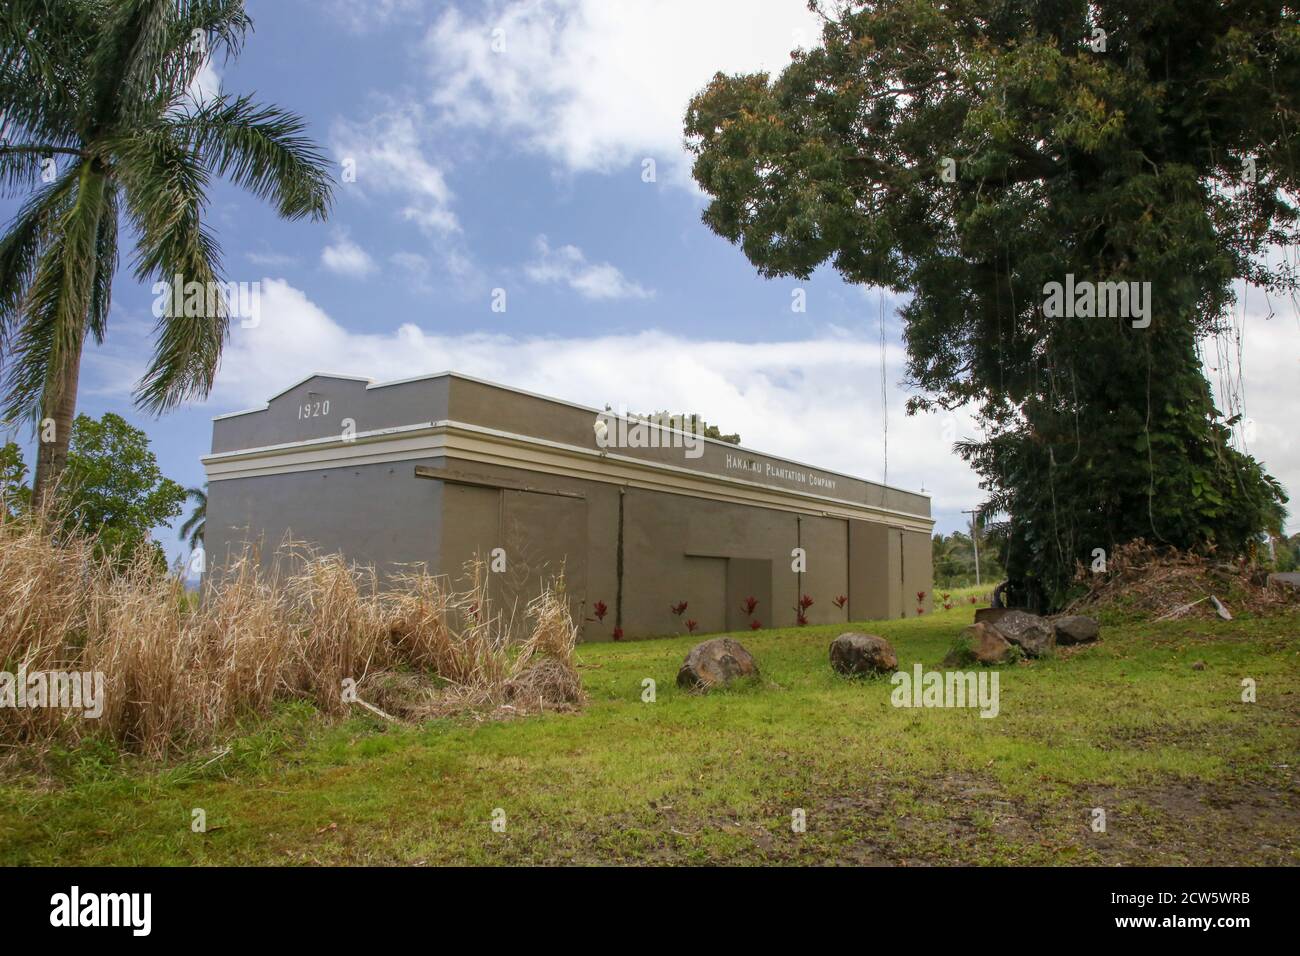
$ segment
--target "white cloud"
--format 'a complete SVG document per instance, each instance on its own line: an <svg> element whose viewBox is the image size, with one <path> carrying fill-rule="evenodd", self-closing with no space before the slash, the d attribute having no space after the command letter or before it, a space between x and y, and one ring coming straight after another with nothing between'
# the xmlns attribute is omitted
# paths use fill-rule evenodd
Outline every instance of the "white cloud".
<svg viewBox="0 0 1300 956"><path fill-rule="evenodd" d="M377 267L368 253L345 235L340 234L332 245L327 246L322 250L321 261L326 268L337 274L353 278L363 278L375 272Z"/></svg>
<svg viewBox="0 0 1300 956"><path fill-rule="evenodd" d="M635 410L671 409L698 412L725 431L738 431L748 447L878 481L882 478L884 461L880 400L879 343L873 338L827 333L807 340L772 343L699 341L657 331L575 338L436 333L408 323L384 334L351 333L298 290L281 280L266 279L262 289L262 322L254 329L233 328L211 401L222 410L253 407L289 384L319 370L356 375L383 381L451 370L600 408L607 403ZM966 416L904 416L903 397L892 384L902 379L902 353L896 345L888 350L887 380L890 384L888 484L915 490L924 485L949 529L961 523L960 510L982 500L973 474L950 454L951 440L975 433Z"/></svg>
<svg viewBox="0 0 1300 956"><path fill-rule="evenodd" d="M446 236L460 231L460 225L451 207L454 198L441 168L425 156L419 131L424 122L418 107L408 105L392 108L359 122L337 120L330 131L332 147L341 164L351 162L355 170L355 182L343 181L340 190L399 196L398 214L432 236Z"/></svg>
<svg viewBox="0 0 1300 956"><path fill-rule="evenodd" d="M532 281L545 284L558 283L566 284L585 298L599 300L653 297L653 292L626 278L619 269L608 263L591 263L577 246L568 245L552 248L544 235L536 240L537 257L525 267L525 273Z"/></svg>
<svg viewBox="0 0 1300 956"><path fill-rule="evenodd" d="M1296 425L1296 383L1300 381L1300 317L1294 308L1282 307L1271 319L1253 305L1262 295L1252 290L1244 326L1241 373L1245 420L1237 431L1245 450L1261 461L1267 472L1279 480L1290 496L1288 529L1293 533L1300 530L1300 437ZM1227 410L1223 396L1216 395L1221 410ZM1217 381L1216 373L1207 367L1212 382ZM1207 357L1211 366L1215 363L1211 349Z"/></svg>
<svg viewBox="0 0 1300 956"><path fill-rule="evenodd" d="M656 3L623 4L599 0L509 0L472 16L450 7L430 29L424 43L431 81L431 100L448 122L510 133L570 171L606 171L653 157L670 180L686 181L687 158L680 140L687 101L717 73L781 69L793 48L810 46L819 35L819 20L801 0L670 0Z"/></svg>
<svg viewBox="0 0 1300 956"><path fill-rule="evenodd" d="M191 83L186 95L195 105L204 105L212 98L221 95L221 75L212 64L211 59L207 57Z"/></svg>

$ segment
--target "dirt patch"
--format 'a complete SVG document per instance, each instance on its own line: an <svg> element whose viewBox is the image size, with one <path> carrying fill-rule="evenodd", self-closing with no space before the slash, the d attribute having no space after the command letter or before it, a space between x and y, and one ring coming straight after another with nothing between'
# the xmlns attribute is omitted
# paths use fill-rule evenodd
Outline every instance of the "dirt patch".
<svg viewBox="0 0 1300 956"><path fill-rule="evenodd" d="M691 816L669 803L604 820L584 833L572 833L547 849L533 845L525 855L537 861L575 863L786 865L1300 865L1300 794L1294 787L1242 782L1176 782L1140 788L1085 787L1061 796L1050 794L1031 799L1009 792L990 776L956 773L922 779L876 779L858 788L821 797L805 806L806 831L791 828L791 808L773 806L754 816ZM635 850L611 836L631 830L641 835ZM1094 830L1094 808L1105 810L1105 830Z"/></svg>

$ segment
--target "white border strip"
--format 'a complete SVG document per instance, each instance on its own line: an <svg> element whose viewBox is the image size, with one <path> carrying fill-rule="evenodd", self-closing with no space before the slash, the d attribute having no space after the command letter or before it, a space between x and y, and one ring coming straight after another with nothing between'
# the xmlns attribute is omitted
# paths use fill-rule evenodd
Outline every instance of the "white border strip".
<svg viewBox="0 0 1300 956"><path fill-rule="evenodd" d="M818 510L843 517L854 517L879 523L883 519L928 532L934 526L934 518L889 508L793 489L779 488L738 478L502 431L468 423L447 420L359 433L347 442L336 436L208 455L201 459L211 482L417 459L449 457L568 477L800 511Z"/></svg>

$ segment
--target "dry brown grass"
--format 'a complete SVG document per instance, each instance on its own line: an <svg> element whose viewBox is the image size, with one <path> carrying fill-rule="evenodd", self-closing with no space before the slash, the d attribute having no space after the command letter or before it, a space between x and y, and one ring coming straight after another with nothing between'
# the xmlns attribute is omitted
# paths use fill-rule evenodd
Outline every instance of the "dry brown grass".
<svg viewBox="0 0 1300 956"><path fill-rule="evenodd" d="M1175 617L1210 618L1217 614L1209 598L1213 594L1234 614L1245 612L1263 616L1296 607L1296 590L1265 584L1265 573L1246 562L1155 547L1139 539L1117 547L1107 558L1107 572L1094 575L1080 564L1075 579L1088 590L1066 608L1069 613L1107 613L1147 620Z"/></svg>
<svg viewBox="0 0 1300 956"><path fill-rule="evenodd" d="M0 707L0 747L39 748L55 741L71 745L88 736L101 736L149 757L162 757L210 742L242 717L266 714L277 700L311 700L325 715L343 715L353 707L344 688L351 682L361 700L408 719L482 708L518 711L570 707L582 702L573 653L577 635L560 581L540 594L526 610L530 625L522 642L509 640L510 625L488 600L488 575L481 563L466 568L466 581L456 586L416 568L380 588L373 570L349 565L338 555L323 555L286 543L272 565L287 572L263 570L254 554L244 554L208 585L202 604L194 609L176 579L158 575L145 559L121 568L94 557L91 538L57 534L52 523L39 517L14 521L0 518L0 671L99 671L105 675L105 709L98 720L62 709Z"/></svg>

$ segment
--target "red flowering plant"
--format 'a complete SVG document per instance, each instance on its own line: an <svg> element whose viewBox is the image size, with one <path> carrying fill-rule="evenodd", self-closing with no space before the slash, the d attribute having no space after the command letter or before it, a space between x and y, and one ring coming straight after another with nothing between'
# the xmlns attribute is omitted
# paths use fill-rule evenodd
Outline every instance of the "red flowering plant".
<svg viewBox="0 0 1300 956"><path fill-rule="evenodd" d="M795 608L797 624L801 626L807 625L808 621L806 614L807 609L811 607L815 603L809 594L805 594L800 597L797 608Z"/></svg>
<svg viewBox="0 0 1300 956"><path fill-rule="evenodd" d="M750 596L745 599L742 605L743 610L747 616L752 616L759 602L755 597Z"/></svg>
<svg viewBox="0 0 1300 956"><path fill-rule="evenodd" d="M751 630L759 630L762 626L760 621L756 619L752 619L750 623Z"/></svg>
<svg viewBox="0 0 1300 956"><path fill-rule="evenodd" d="M832 601L839 610L844 608L848 599L846 595L839 595Z"/></svg>
<svg viewBox="0 0 1300 956"><path fill-rule="evenodd" d="M618 641L622 640L624 635L623 629L620 627L616 627L613 629L612 636L613 640Z"/></svg>
<svg viewBox="0 0 1300 956"><path fill-rule="evenodd" d="M694 633L699 623L693 619L687 619L685 624L689 633Z"/></svg>
<svg viewBox="0 0 1300 956"><path fill-rule="evenodd" d="M593 608L594 613L598 621L603 621L604 618L608 611L608 606L602 601L599 600L594 603Z"/></svg>
<svg viewBox="0 0 1300 956"><path fill-rule="evenodd" d="M670 609L673 614L680 617L684 613L688 606L686 600L679 603L672 605Z"/></svg>

